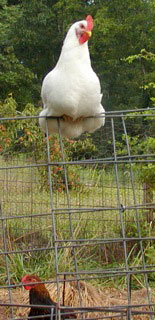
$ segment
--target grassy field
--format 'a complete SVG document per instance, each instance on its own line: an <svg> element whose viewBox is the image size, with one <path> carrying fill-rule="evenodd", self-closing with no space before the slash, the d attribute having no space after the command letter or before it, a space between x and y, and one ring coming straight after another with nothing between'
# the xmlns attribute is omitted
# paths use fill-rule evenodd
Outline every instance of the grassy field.
<svg viewBox="0 0 155 320"><path fill-rule="evenodd" d="M49 186L42 182L40 172L37 167L19 168L15 167L34 164L32 160L21 154L17 158L7 159L0 158L0 186L1 214L4 219L1 224L1 231L2 235L0 263L0 281L3 285L6 280L6 259L9 266L10 281L15 284L26 273L36 273L44 279L49 279L55 276L56 269L55 264L55 239L60 241L58 243L56 263L58 272L75 272L75 258L77 271L85 271L85 278L92 271L102 272L106 269L111 271L118 268L125 270L125 263L123 242L110 241L105 244L103 240L122 238L123 233L120 221L120 204L128 208L122 213L122 225L127 237L139 237L136 224L136 209L129 208L135 205L129 170L121 165L118 169L119 184L117 184L114 167L110 165L99 169L96 165L73 166L78 178L77 184L71 188L72 168L67 166L69 191L61 190L53 185L51 198ZM132 241L126 243L128 259L128 264L133 267L142 266L142 259L139 242ZM108 276L103 279L99 277L93 280L90 276L90 281L94 284L108 285L112 283L116 286L126 286L126 280L124 276L112 277ZM152 226L146 222L145 210L137 209L142 237L155 235ZM154 265L155 248L151 241L143 241L147 264ZM136 176L134 184L136 201L137 205L143 205L143 190ZM144 286L144 275L135 275L133 283L135 287ZM76 241L77 246L73 255L72 240ZM3 255L4 250L11 253L7 256ZM154 280L154 276L150 274L151 284Z"/></svg>

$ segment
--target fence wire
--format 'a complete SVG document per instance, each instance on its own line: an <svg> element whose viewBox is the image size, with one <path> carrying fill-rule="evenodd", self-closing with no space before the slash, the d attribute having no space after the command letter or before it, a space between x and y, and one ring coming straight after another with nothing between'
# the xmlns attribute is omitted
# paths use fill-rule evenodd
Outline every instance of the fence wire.
<svg viewBox="0 0 155 320"><path fill-rule="evenodd" d="M62 303L62 293L65 285L65 306L70 305L80 319L129 319L155 319L155 194L155 154L154 149L155 141L155 109L151 108L151 113L148 109L113 112L107 112L105 126L96 132L90 135L85 134L77 139L63 139L58 118L59 135L53 137L48 134L48 118L46 122L46 138L41 132L38 140L29 139L29 135L25 136L25 128L31 128L32 121L38 127L38 116L10 118L0 118L0 122L4 132L11 136L11 123L21 123L20 129L14 135L15 143L11 145L6 141L5 147L1 148L0 165L0 231L1 235L0 248L0 307L1 311L0 319L20 320L27 319L29 302L28 293L23 290L20 280L27 273L37 274L47 286L53 299L58 303L58 317L61 317ZM31 133L33 136L33 125Z"/></svg>

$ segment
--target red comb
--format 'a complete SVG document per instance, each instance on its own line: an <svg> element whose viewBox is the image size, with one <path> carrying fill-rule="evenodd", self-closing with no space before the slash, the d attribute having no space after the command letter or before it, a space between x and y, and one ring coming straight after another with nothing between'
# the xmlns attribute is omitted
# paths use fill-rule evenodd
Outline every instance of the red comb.
<svg viewBox="0 0 155 320"><path fill-rule="evenodd" d="M91 15L88 15L86 18L88 29L90 32L93 28L93 19Z"/></svg>

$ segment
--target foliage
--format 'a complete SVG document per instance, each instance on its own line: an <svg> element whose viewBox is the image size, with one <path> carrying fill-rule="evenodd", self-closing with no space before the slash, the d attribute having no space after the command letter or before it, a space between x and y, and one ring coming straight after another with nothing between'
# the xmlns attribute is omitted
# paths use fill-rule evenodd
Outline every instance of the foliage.
<svg viewBox="0 0 155 320"><path fill-rule="evenodd" d="M151 68L153 65L153 69L155 65L155 54L151 52L146 51L146 49L141 49L140 53L138 54L127 57L127 58L123 60L126 61L130 64L134 62L135 61L139 61L141 65L143 72L143 82L141 86L142 89L147 92L147 94L153 106L155 106L155 93L154 95L155 89L155 73L153 72L151 72ZM146 72L146 68L149 69L150 69L150 72L148 73Z"/></svg>
<svg viewBox="0 0 155 320"><path fill-rule="evenodd" d="M5 101L0 103L0 115L2 118L6 118L6 119L1 122L1 126L2 134L0 137L0 146L2 154L6 157L6 156L13 155L13 153L17 152L17 150L22 152L24 147L28 148L28 144L33 142L38 137L37 134L38 132L34 132L37 133L33 135L29 130L33 128L34 124L36 125L36 120L32 120L30 124L30 128L27 129L27 122L26 120L22 120L20 121L12 119L13 120L8 121L7 118L13 118L17 117L20 115L17 110L17 104L15 100L10 96ZM33 105L29 104L25 107L25 109L22 115L34 114L36 111ZM38 126L36 126L37 130L39 131Z"/></svg>
<svg viewBox="0 0 155 320"><path fill-rule="evenodd" d="M0 64L1 68L0 75L0 85L1 99L4 99L8 94L12 94L19 104L19 108L21 109L25 103L38 99L38 95L39 91L36 77L30 69L26 67L21 59L21 57L17 58L12 41L10 34L10 30L12 29L12 25L16 24L17 17L19 17L21 13L18 6L7 6L7 1L3 1L1 4L0 13L0 25L1 29L0 38L1 42L0 55Z"/></svg>
<svg viewBox="0 0 155 320"><path fill-rule="evenodd" d="M28 157L32 159L37 163L47 163L47 142L38 125L38 119L35 118L27 119L23 117L35 116L39 113L38 109L31 104L27 104L21 114L18 113L16 101L10 96L2 103L0 103L0 117L7 118L9 117L14 118L20 115L24 118L20 120L3 120L0 129L2 133L0 137L0 148L1 152L6 158L15 154L26 152ZM60 190L60 192L66 188L65 182L67 178L67 174L65 174L64 165L59 164L63 158L58 136L57 135L49 136L48 140L50 153L50 159L52 166L50 167L54 189ZM85 140L77 141L69 139L63 139L65 157L65 161L79 160L92 157L97 151L97 150L88 134ZM38 166L40 177L41 187L48 189L49 188L48 181L48 166ZM69 188L78 187L79 181L79 175L73 165L69 170L70 181L68 181Z"/></svg>
<svg viewBox="0 0 155 320"><path fill-rule="evenodd" d="M85 16L85 10L83 6L83 1L76 2L73 0L56 0L51 2L50 0L27 1L23 0L20 6L21 14L17 16L17 20L11 31L14 48L17 55L24 63L28 67L36 74L39 80L42 80L43 76L55 65L59 56L63 40L66 32L72 22Z"/></svg>
<svg viewBox="0 0 155 320"><path fill-rule="evenodd" d="M94 35L95 39L93 43L93 50L95 65L96 67L96 60L98 61L97 65L97 69L102 80L103 96L107 107L111 109L131 109L139 107L147 107L149 104L149 98L142 88L143 82L146 75L149 76L153 71L153 66L144 68L139 60L135 61L134 64L126 64L123 58L136 54L144 47L148 50L153 51L153 32L154 28L152 19L155 14L155 12L152 1L131 0L125 1L116 0L114 1L104 1L104 4L98 10L96 15ZM147 24L146 28L143 26Z"/></svg>
<svg viewBox="0 0 155 320"><path fill-rule="evenodd" d="M138 177L141 182L141 183L145 183L150 186L151 189L155 189L155 166L152 162L148 163L144 163L146 162L142 163L138 164L140 165L134 164L133 163L132 167L135 172L136 176L138 176ZM141 142L141 141L140 137L137 136L132 138L129 136L128 135L128 140L130 144L131 152L131 153L135 155L138 154L144 154L148 153L148 159L150 154L152 153L154 149L153 149L155 145L155 138L153 138L149 137L145 139L146 140ZM126 153L126 149L124 149L123 144L121 142L116 145L119 145L120 151L118 151L118 154L125 155ZM124 137L121 138L124 140Z"/></svg>
<svg viewBox="0 0 155 320"><path fill-rule="evenodd" d="M95 144L94 145L91 137L90 134L85 134L83 138L78 140L69 140L69 142L70 142L68 146L65 145L67 144L64 144L65 146L68 150L69 159L72 160L79 160L90 159L96 156L97 154L97 148ZM68 141L66 138L64 142Z"/></svg>
<svg viewBox="0 0 155 320"><path fill-rule="evenodd" d="M1 70L0 75L0 89L2 93L2 98L6 97L8 94L12 94L13 93L14 98L18 100L18 101L21 106L25 103L32 100L34 97L38 95L38 91L37 89L35 76L28 68L24 67L23 63L20 63L16 56L15 57L14 51L12 47L6 47L0 55Z"/></svg>
<svg viewBox="0 0 155 320"><path fill-rule="evenodd" d="M148 154L148 159L150 158L149 155L153 154L153 153L155 149L155 138L153 137L143 137L143 141L141 136L138 136L132 137L128 135L128 140L130 147L131 154L136 156L137 155L144 155ZM140 165L134 164L132 165L133 169L138 177L142 183L147 183L153 190L155 187L155 165L151 162L145 163L146 162L139 164ZM126 139L124 135L122 135L122 142L118 142L117 145L119 149L118 152L119 155L126 155L126 146L124 145L125 139Z"/></svg>
<svg viewBox="0 0 155 320"><path fill-rule="evenodd" d="M130 149L130 153L133 155L147 155L147 159L151 159L151 155L155 154L154 153L155 147L155 140L154 136L155 130L154 124L155 114L154 110L149 109L146 111L142 112L142 122L138 124L134 124L134 130L128 134L127 138L129 143ZM145 162L138 165L133 163L133 168L137 174L139 178L142 183L146 183L150 190L155 190L155 167L154 163L150 162L146 163ZM136 55L130 56L126 59L130 65L136 60L140 60L144 68L144 62L151 62L151 64L155 64L155 56L152 52L148 52L143 48L140 53ZM152 97L154 93L153 89L155 88L155 79L153 74L152 78L148 80L147 75L143 85L143 89L150 93L149 94L150 99L154 104L154 96ZM118 153L123 155L127 152L125 144L126 138L124 133L121 138L122 141L118 142L117 145L119 149ZM135 112L133 116L133 114L128 115L132 118L139 114Z"/></svg>
<svg viewBox="0 0 155 320"><path fill-rule="evenodd" d="M140 0L128 0L125 2L118 0L111 1L107 0L103 2L99 0L92 1L58 0L39 0L35 1L17 0L1 0L0 13L1 41L0 60L2 67L0 79L1 98L5 98L7 93L12 93L18 103L18 109L22 110L24 105L29 102L37 104L40 97L39 90L43 78L55 65L59 56L63 40L70 25L74 22L83 19L87 14L91 14L94 19L94 26L93 35L89 42L91 56L93 65L100 78L103 92L103 97L105 109L127 109L141 107L147 107L152 105L151 96L151 88L145 91L145 86L148 78L153 79L154 68L149 62L142 58L136 59L130 64L125 61L124 58L138 54L143 47L148 52L153 52L154 42L154 30L155 10L153 0L148 1Z"/></svg>

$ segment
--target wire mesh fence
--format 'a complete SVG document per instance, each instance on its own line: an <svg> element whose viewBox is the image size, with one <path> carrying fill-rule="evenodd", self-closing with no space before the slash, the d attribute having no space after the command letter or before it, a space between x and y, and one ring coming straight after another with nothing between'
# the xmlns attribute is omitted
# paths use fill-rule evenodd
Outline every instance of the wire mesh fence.
<svg viewBox="0 0 155 320"><path fill-rule="evenodd" d="M39 131L37 116L28 116L13 118L1 118L1 130L2 134L0 164L0 230L1 234L0 249L0 307L1 311L0 319L27 319L29 301L28 294L22 287L20 280L24 274L37 274L47 286L53 299L58 303L58 317L64 301L64 306L71 306L80 319L155 319L155 203L154 199L155 181L155 135L155 109L107 112L105 126L96 132L90 135L85 134L78 139L62 139L61 130L58 119L59 136L48 136L48 117L46 136ZM37 134L32 130L38 128Z"/></svg>

